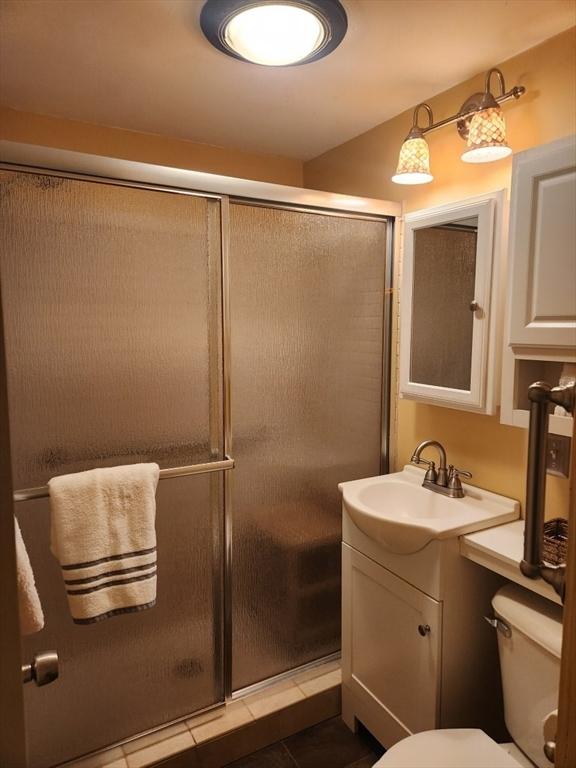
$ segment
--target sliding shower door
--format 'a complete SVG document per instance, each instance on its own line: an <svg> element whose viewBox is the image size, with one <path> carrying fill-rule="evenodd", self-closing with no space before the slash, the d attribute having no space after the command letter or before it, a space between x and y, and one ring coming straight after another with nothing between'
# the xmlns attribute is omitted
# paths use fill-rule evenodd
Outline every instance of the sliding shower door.
<svg viewBox="0 0 576 768"><path fill-rule="evenodd" d="M231 484L233 539L232 630L232 687L237 690L339 650L340 644L340 570L341 500L337 483L379 473L381 460L384 296L387 230L386 222L234 203L230 207L230 281L232 340L231 366L233 449L236 465Z"/></svg>
<svg viewBox="0 0 576 768"><path fill-rule="evenodd" d="M59 566L51 553L49 500L24 492L15 506L47 621L44 630L23 640L23 663L42 650L58 650L61 677L46 687L24 687L30 768L45 768L125 740L223 701L225 689L238 690L337 651L340 646L340 569L341 501L337 483L379 473L381 467L387 225L384 219L235 202L174 190L10 170L0 171L0 279L4 317L14 489L43 487L51 477L98 467L155 461L164 469L222 460L229 449L237 463L226 487L221 473L162 478L157 491L158 599L155 608L80 627L71 622ZM229 374L231 402L223 395Z"/></svg>
<svg viewBox="0 0 576 768"><path fill-rule="evenodd" d="M0 214L3 221L0 269L6 339L14 488L44 485L51 476L98 467L156 460L163 469L222 459L220 201L203 197L39 175L1 171L0 176ZM60 659L60 678L46 687L25 686L26 712L32 768L42 768L105 746L216 703L223 698L221 627L222 477L218 473L160 480L157 496L158 596L156 608L81 627L72 623L57 562L50 552L48 499L19 502L15 506L30 556L47 624L40 633L24 638L24 661L40 650L57 649Z"/></svg>

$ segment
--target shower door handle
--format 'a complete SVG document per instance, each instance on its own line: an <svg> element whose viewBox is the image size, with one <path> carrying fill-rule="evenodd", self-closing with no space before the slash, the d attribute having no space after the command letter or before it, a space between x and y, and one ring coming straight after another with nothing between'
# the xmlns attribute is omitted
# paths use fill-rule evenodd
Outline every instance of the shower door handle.
<svg viewBox="0 0 576 768"><path fill-rule="evenodd" d="M45 651L35 655L31 663L22 665L22 683L28 683L34 681L37 686L41 686L49 684L58 678L59 674L59 661L57 651Z"/></svg>

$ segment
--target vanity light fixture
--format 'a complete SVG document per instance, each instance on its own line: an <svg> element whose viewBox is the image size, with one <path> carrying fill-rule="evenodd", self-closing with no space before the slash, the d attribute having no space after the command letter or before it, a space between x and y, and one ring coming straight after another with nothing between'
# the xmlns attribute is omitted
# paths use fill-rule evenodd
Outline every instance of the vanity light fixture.
<svg viewBox="0 0 576 768"><path fill-rule="evenodd" d="M205 36L217 49L232 57L251 63L277 67L308 63L328 55L340 44L347 30L347 18L345 10L339 0L206 0L200 15L200 25Z"/></svg>
<svg viewBox="0 0 576 768"><path fill-rule="evenodd" d="M458 133L467 143L467 148L461 156L462 160L469 163L491 162L510 155L512 151L506 142L505 121L500 104L512 98L517 99L525 93L525 86L514 86L510 91L506 91L503 73L499 69L493 68L486 73L484 92L472 95L462 106L458 113L434 124L432 109L427 103L421 103L415 108L412 128L401 148L396 174L392 178L393 182L401 184L420 184L432 181L429 165L429 150L424 134L453 123L457 124ZM428 117L428 125L424 127L418 126L418 113L421 108L427 109ZM494 96L490 89L491 76L496 74L500 87L500 95Z"/></svg>
<svg viewBox="0 0 576 768"><path fill-rule="evenodd" d="M427 110L429 122L429 128L433 123L432 109L426 104L420 104L414 109L413 125L401 148L396 174L391 178L394 183L410 185L427 183L433 180L430 170L429 148L423 133L424 129L418 126L418 114L421 107Z"/></svg>

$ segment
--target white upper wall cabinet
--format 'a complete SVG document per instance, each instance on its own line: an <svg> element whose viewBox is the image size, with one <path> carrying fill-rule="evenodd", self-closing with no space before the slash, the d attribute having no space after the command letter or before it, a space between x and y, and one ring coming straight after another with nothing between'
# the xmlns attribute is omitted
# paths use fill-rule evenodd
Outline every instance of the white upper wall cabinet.
<svg viewBox="0 0 576 768"><path fill-rule="evenodd" d="M511 289L509 294L511 309L509 342L513 345L525 345L543 347L576 347L576 139L569 137L519 154L514 159L512 185L510 231Z"/></svg>
<svg viewBox="0 0 576 768"><path fill-rule="evenodd" d="M505 345L503 350L502 373L501 422L527 428L529 419L528 386L539 379L557 386L560 376L573 373L576 362L576 135L519 153L513 161L510 223L507 318ZM549 431L568 436L572 434L572 418L566 415L550 415Z"/></svg>
<svg viewBox="0 0 576 768"><path fill-rule="evenodd" d="M419 211L405 216L403 269L400 310L400 396L438 405L482 413L494 413L497 404L498 369L495 364L500 352L498 325L500 305L498 298L498 279L500 267L504 193L500 191L436 208Z"/></svg>

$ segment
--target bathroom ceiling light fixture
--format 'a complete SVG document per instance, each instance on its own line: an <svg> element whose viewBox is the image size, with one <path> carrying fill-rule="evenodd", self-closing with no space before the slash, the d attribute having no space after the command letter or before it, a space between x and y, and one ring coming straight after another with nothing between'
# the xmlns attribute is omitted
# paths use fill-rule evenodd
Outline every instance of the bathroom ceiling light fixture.
<svg viewBox="0 0 576 768"><path fill-rule="evenodd" d="M328 55L340 44L347 30L347 18L345 10L339 0L206 0L200 15L200 25L205 36L216 48L230 56L245 61L266 66L287 66L311 62Z"/></svg>
<svg viewBox="0 0 576 768"><path fill-rule="evenodd" d="M491 162L509 156L512 151L506 141L505 121L500 104L513 98L518 100L525 92L524 86L516 86L506 92L503 73L498 69L492 68L486 74L484 92L473 94L462 106L458 113L436 123L434 121L431 107L425 103L420 104L415 108L412 128L401 148L397 172L392 178L393 182L403 184L418 184L430 182L433 178L429 169L429 149L423 134L456 122L459 135L467 142L467 148L461 156L462 160L469 163ZM418 111L423 108L427 110L429 125L421 128L418 124ZM494 96L490 90L491 75L497 75L500 87L500 95Z"/></svg>

